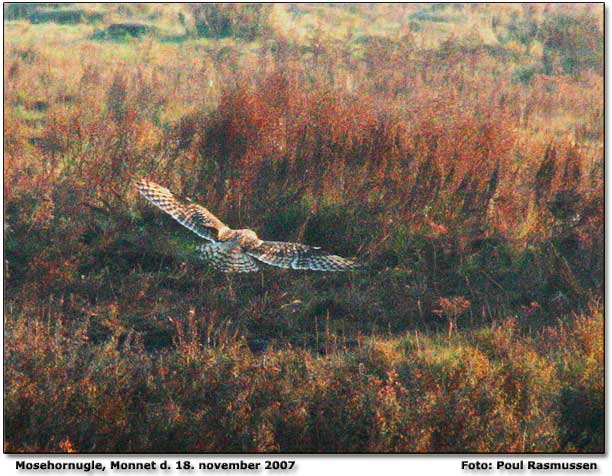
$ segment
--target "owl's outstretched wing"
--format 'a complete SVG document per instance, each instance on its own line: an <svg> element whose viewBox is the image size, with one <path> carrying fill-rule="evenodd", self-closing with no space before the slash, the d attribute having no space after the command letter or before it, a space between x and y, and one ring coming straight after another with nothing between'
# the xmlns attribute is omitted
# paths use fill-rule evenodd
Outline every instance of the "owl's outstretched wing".
<svg viewBox="0 0 612 476"><path fill-rule="evenodd" d="M297 243L265 241L257 246L245 250L247 254L266 264L284 268L321 271L342 271L362 269L364 267L355 261L327 253L320 248Z"/></svg>
<svg viewBox="0 0 612 476"><path fill-rule="evenodd" d="M196 204L181 201L174 196L168 189L149 181L142 179L137 182L136 185L139 191L145 198L168 214L181 224L201 237L214 242L218 240L218 231L225 226L221 221L205 208Z"/></svg>

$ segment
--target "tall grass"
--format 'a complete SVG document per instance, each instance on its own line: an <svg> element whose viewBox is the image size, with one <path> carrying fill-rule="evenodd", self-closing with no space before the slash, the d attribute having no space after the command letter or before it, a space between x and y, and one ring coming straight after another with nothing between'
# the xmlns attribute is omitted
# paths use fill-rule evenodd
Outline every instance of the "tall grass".
<svg viewBox="0 0 612 476"><path fill-rule="evenodd" d="M58 321L50 325L52 315L34 318L22 315L8 322L5 352L8 386L5 397L7 438L5 450L62 452L67 440L75 451L180 452L184 451L265 452L480 452L603 451L602 425L603 419L602 380L603 376L602 315L596 312L593 316L579 316L565 326L524 338L514 321L485 327L452 341L413 333L399 338L368 338L349 351L336 351L319 358L304 350L285 348L253 353L242 339L229 339L222 344L207 346L195 330L175 340L176 348L155 354L148 353L141 337L132 332L123 337L117 334L102 343L92 344L88 338L89 319L79 326Z"/></svg>

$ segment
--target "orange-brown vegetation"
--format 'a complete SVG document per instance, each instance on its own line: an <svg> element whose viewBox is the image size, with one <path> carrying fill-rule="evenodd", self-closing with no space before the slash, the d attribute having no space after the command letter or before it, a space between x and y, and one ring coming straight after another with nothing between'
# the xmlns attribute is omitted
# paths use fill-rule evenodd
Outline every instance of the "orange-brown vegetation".
<svg viewBox="0 0 612 476"><path fill-rule="evenodd" d="M113 39L86 23L71 26L23 21L23 10L9 10L12 20L5 23L4 113L5 323L5 447L8 451L95 452L216 452L265 451L308 452L603 451L603 101L601 12L594 7L490 6L344 6L282 5L260 10L185 8L177 13L185 36L163 35L171 6L113 6L94 13L109 22L127 14L159 19L160 28L140 39ZM361 259L369 268L364 273L323 275L269 269L262 275L224 277L207 268L195 254L196 237L145 203L135 192L133 178L148 177L208 207L231 226L253 227L265 239L300 241ZM495 42L459 34L436 39L437 25L454 25L454 15L470 18L497 35ZM391 26L396 8L409 20L392 35L360 31L363 16ZM317 27L283 29L281 25L320 14L318 8L338 17L337 31L320 19Z"/></svg>

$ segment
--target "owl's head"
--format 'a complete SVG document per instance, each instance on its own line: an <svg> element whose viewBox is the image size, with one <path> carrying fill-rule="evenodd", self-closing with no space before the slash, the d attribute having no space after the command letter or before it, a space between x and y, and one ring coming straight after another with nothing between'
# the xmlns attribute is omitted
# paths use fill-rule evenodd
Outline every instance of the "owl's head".
<svg viewBox="0 0 612 476"><path fill-rule="evenodd" d="M246 240L257 240L259 239L257 235L253 230L248 229L244 229L242 230L238 230L240 234L241 237Z"/></svg>

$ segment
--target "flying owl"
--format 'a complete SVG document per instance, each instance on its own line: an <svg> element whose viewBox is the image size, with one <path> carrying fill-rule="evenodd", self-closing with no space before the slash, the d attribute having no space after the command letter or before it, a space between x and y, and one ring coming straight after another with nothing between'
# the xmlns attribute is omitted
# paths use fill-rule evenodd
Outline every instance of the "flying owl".
<svg viewBox="0 0 612 476"><path fill-rule="evenodd" d="M320 247L310 246L297 243L268 241L261 240L254 231L247 229L235 230L231 229L204 207L196 204L179 200L167 189L155 183L143 179L135 183L141 195L197 235L209 241L198 248L203 258L219 271L228 272L254 272L259 271L261 263L283 268L322 271L345 271L363 268L360 264L352 260L324 252Z"/></svg>

